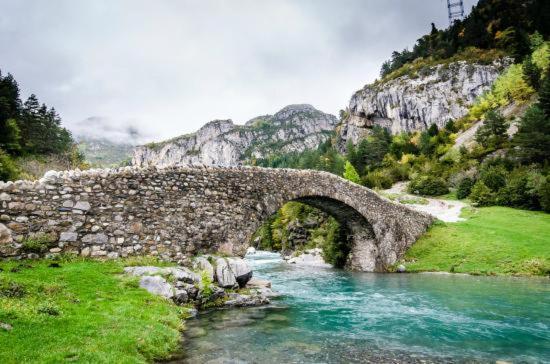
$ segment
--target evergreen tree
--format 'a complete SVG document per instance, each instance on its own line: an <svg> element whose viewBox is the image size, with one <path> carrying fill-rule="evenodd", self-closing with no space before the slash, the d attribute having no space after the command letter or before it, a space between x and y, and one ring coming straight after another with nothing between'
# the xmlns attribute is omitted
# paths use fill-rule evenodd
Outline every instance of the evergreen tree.
<svg viewBox="0 0 550 364"><path fill-rule="evenodd" d="M550 68L549 68L540 88L539 93L539 103L540 107L548 119L549 117L550 119Z"/></svg>
<svg viewBox="0 0 550 364"><path fill-rule="evenodd" d="M531 57L526 57L523 63L523 71L525 80L533 89L538 90L540 86L541 71L534 62L533 64Z"/></svg>
<svg viewBox="0 0 550 364"><path fill-rule="evenodd" d="M508 138L506 120L499 112L490 109L485 115L485 120L483 124L476 133L476 141L485 148L500 148Z"/></svg>
<svg viewBox="0 0 550 364"><path fill-rule="evenodd" d="M539 106L536 105L529 108L519 123L518 131L514 137L513 143L517 148L517 153L524 162L529 162L542 163L550 159L550 119Z"/></svg>

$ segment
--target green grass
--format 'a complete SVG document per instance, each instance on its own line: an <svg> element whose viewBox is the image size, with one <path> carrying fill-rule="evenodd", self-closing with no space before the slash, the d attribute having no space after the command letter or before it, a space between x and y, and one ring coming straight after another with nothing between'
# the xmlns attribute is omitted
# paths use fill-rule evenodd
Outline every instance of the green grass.
<svg viewBox="0 0 550 364"><path fill-rule="evenodd" d="M153 296L138 287L137 279L121 275L124 262L118 261L104 262L76 259L72 261L59 261L60 267L50 267L50 260L14 262L0 262L0 322L14 326L10 332L0 328L0 363L53 363L66 362L93 363L138 363L167 358L180 348L180 331L183 327L182 320L185 310L164 299Z"/></svg>
<svg viewBox="0 0 550 364"><path fill-rule="evenodd" d="M446 223L438 222L420 239L409 250L405 256L405 264L409 272L438 271L491 275L550 275L550 214L500 207L488 207L476 209L465 209L463 216L467 221L455 223Z"/></svg>

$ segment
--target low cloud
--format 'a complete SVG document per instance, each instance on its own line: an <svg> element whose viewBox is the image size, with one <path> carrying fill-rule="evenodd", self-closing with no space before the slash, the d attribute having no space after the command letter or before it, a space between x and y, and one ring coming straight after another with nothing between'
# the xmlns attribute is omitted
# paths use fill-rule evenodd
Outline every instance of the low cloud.
<svg viewBox="0 0 550 364"><path fill-rule="evenodd" d="M85 1L63 0L0 0L0 70L13 73L20 84L23 96L33 93L60 112L66 126L76 133L109 130L105 135L119 135L133 125L145 139L166 138L193 131L209 120L230 118L237 121L245 121L257 115L275 112L286 104L309 103L323 111L335 114L347 104L352 93L378 76L381 63L390 56L392 51L410 47L419 36L429 31L431 21L441 28L448 26L446 4L440 0L231 0L170 0L153 2L146 0L103 0ZM465 0L467 8L477 1Z"/></svg>

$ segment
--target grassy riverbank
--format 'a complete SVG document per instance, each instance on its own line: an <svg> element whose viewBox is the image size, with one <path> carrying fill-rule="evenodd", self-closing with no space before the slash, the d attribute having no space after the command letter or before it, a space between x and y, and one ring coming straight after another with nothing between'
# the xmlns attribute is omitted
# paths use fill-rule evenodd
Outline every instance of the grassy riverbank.
<svg viewBox="0 0 550 364"><path fill-rule="evenodd" d="M486 208L471 208L465 209L462 215L466 220L458 223L437 223L414 245L410 248L405 257L407 272L435 271L491 275L496 274L519 275L550 275L550 214L502 207L488 207Z"/></svg>
<svg viewBox="0 0 550 364"><path fill-rule="evenodd" d="M15 262L0 262L0 323L12 325L11 331L0 327L0 363L46 362L133 363L165 358L179 348L182 320L185 310L164 299L153 296L138 287L137 280L120 275L125 264L121 261L102 262L78 259L71 261L60 261L58 268L50 260Z"/></svg>

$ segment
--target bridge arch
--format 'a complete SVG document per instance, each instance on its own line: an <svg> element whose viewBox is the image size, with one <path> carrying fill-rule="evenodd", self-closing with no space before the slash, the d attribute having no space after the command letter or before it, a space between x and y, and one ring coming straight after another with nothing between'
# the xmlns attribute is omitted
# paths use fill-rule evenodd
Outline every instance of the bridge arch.
<svg viewBox="0 0 550 364"><path fill-rule="evenodd" d="M363 271L382 271L395 262L432 222L432 218L382 198L372 191L326 172L248 167L223 168L219 167L197 167L145 168L127 167L114 170L68 171L48 174L38 182L21 181L14 183L0 183L0 256L23 257L35 254L25 251L22 241L30 236L45 235L50 241L45 254L55 254L66 251L93 257L115 257L142 254L156 255L165 259L184 260L193 254L220 251L232 254L244 254L251 236L267 218L288 201L300 201L325 211L342 223L351 242L350 268Z"/></svg>

